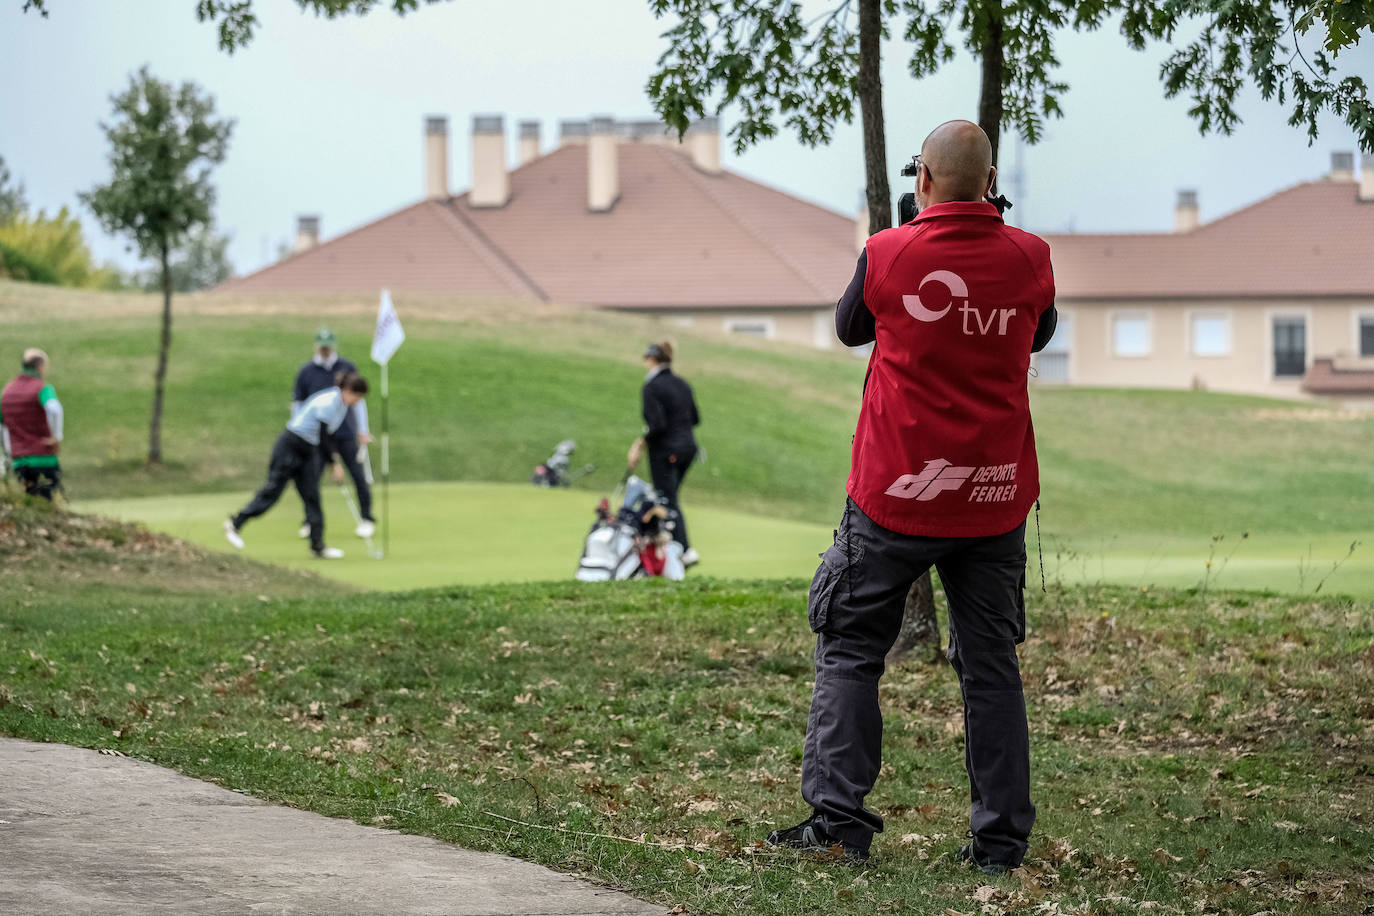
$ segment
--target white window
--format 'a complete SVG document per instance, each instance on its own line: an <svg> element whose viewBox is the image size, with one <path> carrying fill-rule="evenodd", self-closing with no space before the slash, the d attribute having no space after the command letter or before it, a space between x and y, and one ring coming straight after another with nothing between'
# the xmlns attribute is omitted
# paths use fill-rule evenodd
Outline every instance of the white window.
<svg viewBox="0 0 1374 916"><path fill-rule="evenodd" d="M1192 353L1196 356L1225 356L1231 353L1230 324L1227 315L1215 313L1199 313L1191 316Z"/></svg>
<svg viewBox="0 0 1374 916"><path fill-rule="evenodd" d="M1359 336L1359 356L1364 357L1374 357L1374 315L1360 315L1358 324Z"/></svg>
<svg viewBox="0 0 1374 916"><path fill-rule="evenodd" d="M1115 357L1131 357L1148 356L1151 351L1151 332L1150 319L1148 313L1123 313L1112 316L1112 352Z"/></svg>
<svg viewBox="0 0 1374 916"><path fill-rule="evenodd" d="M727 333L754 336L770 339L774 338L774 324L771 318L728 318L724 320L724 329Z"/></svg>

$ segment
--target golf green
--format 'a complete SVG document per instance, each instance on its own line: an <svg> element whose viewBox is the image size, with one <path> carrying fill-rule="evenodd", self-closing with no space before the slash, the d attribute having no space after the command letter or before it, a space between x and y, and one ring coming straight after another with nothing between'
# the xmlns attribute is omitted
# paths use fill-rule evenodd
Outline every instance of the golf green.
<svg viewBox="0 0 1374 916"><path fill-rule="evenodd" d="M526 485L442 482L392 485L390 551L383 561L370 558L363 542L354 536L351 516L338 487L323 487L328 542L347 551L343 561L313 560L296 533L302 519L299 499L289 489L275 510L245 526L246 556L267 562L309 569L366 588L389 590L444 585L571 579L599 496L588 489L546 490ZM1264 590L1292 594L1325 594L1374 595L1374 537L1363 533L1229 535L1214 543L1208 538L1142 534L1096 539L1059 537L1048 516L1042 543L1047 582L1123 584L1136 587L1195 587ZM809 578L832 536L831 526L765 517L692 502L689 489L686 505L693 543L704 559L697 573L722 578ZM81 502L74 508L132 521L219 550L233 550L223 539L221 521L250 497L246 492ZM1033 523L1027 529L1028 585L1039 586L1040 566Z"/></svg>
<svg viewBox="0 0 1374 916"><path fill-rule="evenodd" d="M353 535L353 520L338 486L322 487L327 542L346 551L344 560L324 561L313 559L297 533L303 517L299 498L290 488L272 512L244 526L245 555L262 561L313 570L367 588L390 590L445 585L572 579L599 495L587 490L550 490L524 485L445 482L428 484L396 484L391 487L391 526L389 555L380 561L370 558L364 543ZM812 576L819 553L831 543L831 530L822 525L755 517L727 510L693 507L689 499L685 506L694 543L702 556L701 573L734 578ZM84 502L74 508L143 523L148 527L216 549L234 550L223 538L222 521L251 496L248 492Z"/></svg>

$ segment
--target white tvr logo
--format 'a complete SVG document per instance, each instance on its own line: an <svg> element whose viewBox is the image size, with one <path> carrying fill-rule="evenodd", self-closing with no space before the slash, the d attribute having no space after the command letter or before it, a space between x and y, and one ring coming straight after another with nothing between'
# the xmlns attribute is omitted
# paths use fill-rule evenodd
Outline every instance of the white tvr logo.
<svg viewBox="0 0 1374 916"><path fill-rule="evenodd" d="M963 319L962 330L965 335L988 335L996 323L998 335L1005 336L1010 319L1016 315L1016 308L990 309L986 319L978 308L970 305L967 283L958 275L949 270L937 270L929 273L920 281L916 295L902 295L905 310L918 321L929 323L944 318L957 303Z"/></svg>

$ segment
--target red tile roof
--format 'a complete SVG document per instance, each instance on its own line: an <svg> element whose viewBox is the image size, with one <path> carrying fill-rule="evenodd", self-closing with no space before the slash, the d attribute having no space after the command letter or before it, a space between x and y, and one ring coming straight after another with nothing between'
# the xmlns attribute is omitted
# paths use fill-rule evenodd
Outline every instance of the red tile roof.
<svg viewBox="0 0 1374 916"><path fill-rule="evenodd" d="M621 196L610 212L592 213L586 209L587 147L564 146L511 172L511 201L503 208L471 208L467 195L419 203L250 275L227 282L219 289L236 291L403 290L457 292L631 308L765 306L811 306L833 303L851 276L857 255L853 219L730 173L706 174L675 148L627 142L618 147Z"/></svg>
<svg viewBox="0 0 1374 916"><path fill-rule="evenodd" d="M1168 234L1091 234L1049 235L1059 299L1314 296L1374 295L1374 202L1360 202L1355 182L1316 181L1297 185L1189 232Z"/></svg>
<svg viewBox="0 0 1374 916"><path fill-rule="evenodd" d="M852 273L855 259L853 219L728 172L707 175L677 148L626 142L618 147L621 196L609 213L586 210L587 147L564 146L511 172L511 201L500 209L474 209L465 195L418 203L248 276L232 279L218 289L251 292L402 290L470 294L630 308L815 306L833 304ZM1059 299L1171 298L1374 295L1374 202L1359 202L1354 182L1317 181L1297 185L1185 234L1049 234Z"/></svg>

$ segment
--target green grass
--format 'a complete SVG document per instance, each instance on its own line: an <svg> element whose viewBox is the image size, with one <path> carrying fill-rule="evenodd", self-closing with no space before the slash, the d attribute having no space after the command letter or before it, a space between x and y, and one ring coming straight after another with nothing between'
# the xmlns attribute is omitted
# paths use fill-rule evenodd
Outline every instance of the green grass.
<svg viewBox="0 0 1374 916"><path fill-rule="evenodd" d="M578 439L578 459L601 465L578 489L585 497L611 490L627 446L637 430L643 340L671 335L680 341L680 370L696 386L704 421L699 433L710 459L689 474L683 500L706 521L714 508L832 528L839 517L864 366L851 356L706 337L626 315L401 299L409 339L393 365L394 478L399 482L522 483L561 437ZM1067 581L1214 587L1206 563L1230 556L1220 585L1307 593L1356 540L1362 544L1322 589L1374 595L1374 477L1367 468L1374 419L1291 402L1193 392L1039 389L1032 395L1043 480L1042 516L1049 575ZM241 302L208 296L184 297L176 326L166 425L167 466L155 472L143 468L156 324L143 297L74 293L60 300L22 284L0 282L0 322L6 339L43 343L56 360L52 378L68 411L68 436L63 461L75 501L216 493L215 514L242 501L260 482L270 444L285 419L290 385L315 327L327 320L339 332L344 353L366 357L374 304L346 297ZM520 539L565 554L581 537L585 518L568 527L531 526ZM758 539L730 559L758 558L745 575L792 574L794 564L770 559L769 541ZM471 523L458 512L428 534L460 545L469 534L450 530ZM129 517L164 518L162 502L117 509ZM466 565L454 557L452 582L469 578ZM434 508L419 500L416 519L427 524ZM1212 536L1225 535L1219 553L1212 550Z"/></svg>
<svg viewBox="0 0 1374 916"><path fill-rule="evenodd" d="M573 573L596 497L584 490L540 490L525 484L436 483L395 485L392 489L393 535L389 559L373 561L351 531L351 516L336 487L323 489L329 542L347 550L344 561L323 563L309 558L297 532L302 510L293 491L271 513L245 527L248 556L262 561L308 569L360 586L377 589L568 579ZM1146 535L1079 540L1080 546L1050 533L1043 544L1046 581L1062 584L1122 583L1130 586L1214 589L1243 587L1284 593L1374 596L1374 552L1360 547L1346 560L1352 541L1365 535L1332 533L1308 535L1266 533L1243 538L1238 533L1213 544L1207 536L1173 537ZM699 571L721 578L810 577L833 532L830 526L736 512L710 503L699 505L693 491L686 494L692 541L706 560ZM248 492L81 502L77 509L144 523L156 530L223 552L231 551L220 533L223 519L249 497ZM1031 527L1029 579L1038 586L1040 564Z"/></svg>
<svg viewBox="0 0 1374 916"><path fill-rule="evenodd" d="M655 901L709 914L1020 912L1073 914L1200 913L1348 914L1361 912L1374 892L1374 631L1372 605L1333 599L1303 602L1216 591L1207 596L1112 588L1033 591L1023 655L1039 816L1028 865L1011 878L989 879L963 871L953 861L968 818L958 691L948 667L908 661L884 679L885 764L870 805L888 818L870 869L860 870L757 848L761 835L802 815L797 783L811 672L804 580L459 587L399 594L346 594L319 580L265 581L247 560L217 573L196 556L169 553L152 565L176 585L139 589L128 530L113 525L96 549L65 537L33 539L42 517L0 529L0 562L8 587L0 595L0 733L122 751L270 799L337 816L519 856L596 878Z"/></svg>
<svg viewBox="0 0 1374 916"><path fill-rule="evenodd" d="M306 569L366 588L388 590L444 585L570 579L576 569L585 536L594 517L595 497L581 490L542 490L526 485L441 483L392 486L393 531L387 560L370 559L362 542L352 534L352 518L336 486L323 488L329 543L346 549L344 560L327 562L311 559L297 531L301 521L300 500L290 491L271 513L245 526L246 556L260 561ZM703 569L718 577L787 576L811 579L819 553L831 543L831 529L820 525L751 515L714 507L689 507L690 533L706 560ZM221 524L250 494L219 494L82 503L77 509L146 523L157 530L225 553L234 551L223 539Z"/></svg>

